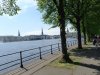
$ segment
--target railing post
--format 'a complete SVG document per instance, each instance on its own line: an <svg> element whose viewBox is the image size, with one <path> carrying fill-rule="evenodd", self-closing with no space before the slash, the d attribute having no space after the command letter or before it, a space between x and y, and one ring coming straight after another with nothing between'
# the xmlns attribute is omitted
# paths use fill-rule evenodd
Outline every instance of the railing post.
<svg viewBox="0 0 100 75"><path fill-rule="evenodd" d="M67 42L67 47L69 47L69 42Z"/></svg>
<svg viewBox="0 0 100 75"><path fill-rule="evenodd" d="M76 41L75 39L75 43L76 45Z"/></svg>
<svg viewBox="0 0 100 75"><path fill-rule="evenodd" d="M73 40L73 44L74 46L74 42Z"/></svg>
<svg viewBox="0 0 100 75"><path fill-rule="evenodd" d="M40 59L42 59L41 48L42 47L39 47L40 55Z"/></svg>
<svg viewBox="0 0 100 75"><path fill-rule="evenodd" d="M74 42L73 40L73 44L74 46Z"/></svg>
<svg viewBox="0 0 100 75"><path fill-rule="evenodd" d="M77 45L77 41L76 39L76 43Z"/></svg>
<svg viewBox="0 0 100 75"><path fill-rule="evenodd" d="M76 45L76 41L75 39L75 43Z"/></svg>
<svg viewBox="0 0 100 75"><path fill-rule="evenodd" d="M20 51L20 67L23 68L23 64L22 55L22 51Z"/></svg>
<svg viewBox="0 0 100 75"><path fill-rule="evenodd" d="M72 42L70 40L71 45L72 47Z"/></svg>
<svg viewBox="0 0 100 75"><path fill-rule="evenodd" d="M75 39L74 41L74 46L75 44Z"/></svg>
<svg viewBox="0 0 100 75"><path fill-rule="evenodd" d="M51 47L51 54L53 54L52 48L52 44Z"/></svg>
<svg viewBox="0 0 100 75"><path fill-rule="evenodd" d="M60 52L59 42L58 44L58 49Z"/></svg>

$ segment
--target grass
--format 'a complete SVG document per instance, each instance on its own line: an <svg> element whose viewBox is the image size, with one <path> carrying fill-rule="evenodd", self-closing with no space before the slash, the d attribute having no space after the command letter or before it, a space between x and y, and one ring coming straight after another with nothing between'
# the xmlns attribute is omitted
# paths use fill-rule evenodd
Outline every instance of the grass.
<svg viewBox="0 0 100 75"><path fill-rule="evenodd" d="M86 52L89 50L90 50L89 45L86 46L82 48L84 49L76 49L78 48L70 50L69 54L71 59L75 62L79 62L82 61L83 58L85 58L85 56L79 56L75 55L75 53ZM61 58L59 58L55 60L48 65L51 66L59 68L63 68L70 69L74 69L78 66L73 64L67 63L60 63Z"/></svg>
<svg viewBox="0 0 100 75"><path fill-rule="evenodd" d="M59 58L55 60L48 65L51 66L59 68L63 68L70 69L75 69L76 65L68 63L62 63L58 62L62 59L60 58ZM75 62L78 62L82 60L82 57L72 56L69 57Z"/></svg>

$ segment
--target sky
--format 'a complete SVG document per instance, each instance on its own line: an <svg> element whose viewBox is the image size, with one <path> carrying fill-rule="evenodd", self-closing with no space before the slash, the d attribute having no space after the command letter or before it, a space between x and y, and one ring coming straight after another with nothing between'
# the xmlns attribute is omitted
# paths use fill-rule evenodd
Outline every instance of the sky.
<svg viewBox="0 0 100 75"><path fill-rule="evenodd" d="M43 21L42 17L42 13L38 12L40 11L36 9L38 8L37 5L36 1L32 0L18 0L17 3L17 5L21 8L21 12L20 10L19 14L16 15L11 17L11 16L6 15L0 16L0 36L17 36L18 34L18 30L19 30L21 35L23 36L28 35L40 35L41 33L42 28L44 33L44 34L51 35L59 35L60 31L59 32L59 28L48 29L52 26L51 25L45 24ZM70 28L70 23L68 26L69 30Z"/></svg>

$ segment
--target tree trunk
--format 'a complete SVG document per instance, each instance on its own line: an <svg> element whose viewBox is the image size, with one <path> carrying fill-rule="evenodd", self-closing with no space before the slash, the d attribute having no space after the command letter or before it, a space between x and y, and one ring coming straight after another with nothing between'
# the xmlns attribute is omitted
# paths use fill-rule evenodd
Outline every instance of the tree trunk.
<svg viewBox="0 0 100 75"><path fill-rule="evenodd" d="M81 49L82 49L81 36L81 32L80 25L81 21L80 12L80 0L78 0L77 7L77 13L76 20L77 26L77 30L78 42L78 48Z"/></svg>
<svg viewBox="0 0 100 75"><path fill-rule="evenodd" d="M91 42L91 37L89 33L88 36L88 42Z"/></svg>
<svg viewBox="0 0 100 75"><path fill-rule="evenodd" d="M83 28L83 32L84 38L84 45L86 45L87 44L86 39L86 35L85 28Z"/></svg>
<svg viewBox="0 0 100 75"><path fill-rule="evenodd" d="M81 49L82 49L81 37L81 33L80 24L80 17L78 15L77 20L77 30L78 42L78 48Z"/></svg>
<svg viewBox="0 0 100 75"><path fill-rule="evenodd" d="M58 14L60 18L59 17L60 27L60 31L61 39L62 53L62 60L63 62L67 62L71 63L72 61L69 57L67 50L66 42L65 31L65 17L64 6L63 2L64 4L63 0L59 0L59 3Z"/></svg>

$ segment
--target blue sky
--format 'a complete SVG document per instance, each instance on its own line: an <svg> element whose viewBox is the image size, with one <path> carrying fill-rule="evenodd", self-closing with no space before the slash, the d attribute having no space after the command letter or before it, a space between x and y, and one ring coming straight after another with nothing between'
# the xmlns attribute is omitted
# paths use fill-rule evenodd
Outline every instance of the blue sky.
<svg viewBox="0 0 100 75"><path fill-rule="evenodd" d="M17 36L18 34L18 30L19 30L22 36L29 35L37 35L41 34L41 30L43 27L44 33L45 34L54 35L58 35L59 33L59 28L56 28L48 30L50 27L50 25L44 24L44 22L42 20L42 13L41 13L37 10L37 6L35 1L33 0L18 0L17 4L20 6L21 10L18 15L16 15L11 17L7 15L1 16L0 17L0 36L11 35ZM69 25L68 29L70 27Z"/></svg>

